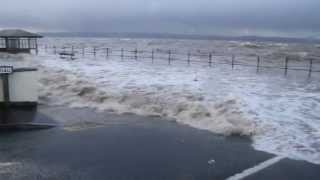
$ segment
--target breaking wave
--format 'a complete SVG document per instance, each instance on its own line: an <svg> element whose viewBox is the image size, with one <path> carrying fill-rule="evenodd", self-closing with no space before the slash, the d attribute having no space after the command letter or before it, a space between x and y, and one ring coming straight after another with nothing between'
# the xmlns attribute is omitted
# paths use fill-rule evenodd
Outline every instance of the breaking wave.
<svg viewBox="0 0 320 180"><path fill-rule="evenodd" d="M124 113L129 112L144 115L155 115L165 117L161 119L173 120L198 128L225 135L252 135L253 147L260 150L297 159L301 159L320 164L319 125L319 79L315 71L311 79L305 80L305 72L291 72L284 78L271 69L258 75L252 75L247 68L235 71L227 71L228 68L218 65L211 68L192 66L187 68L182 65L162 66L160 59L156 59L154 66L147 60L139 59L139 61L123 60L113 57L108 59L99 57L95 58L85 57L74 61L62 60L56 56L40 53L39 57L18 56L0 55L1 64L6 63L22 66L29 63L33 67L38 67L42 72L42 77L40 81L40 102L47 105L68 105L72 107L88 107L100 110L110 110L116 113ZM110 39L70 39L47 39L49 44L60 45L67 43L85 44L92 47L98 44L112 44L113 48L118 49L124 46L128 49L136 48L143 49L147 47L158 50L165 49L176 49L182 52L202 50L208 52L213 50L218 53L237 53L240 57L237 61L256 61L250 55L259 54L262 58L262 65L283 67L284 57L294 55L296 60L304 60L311 56L319 57L319 49L313 45L304 44L252 43L217 41L159 40L137 40L133 39L125 43L120 40ZM59 118L68 130L80 130L102 126L108 122L94 122L80 118L79 122L64 122L63 118ZM301 65L300 61L290 61L290 66ZM313 69L319 69L319 64L313 63Z"/></svg>
<svg viewBox="0 0 320 180"><path fill-rule="evenodd" d="M240 45L246 48L254 49L258 49L263 48L263 46L256 43L248 42L243 42L245 43L240 43Z"/></svg>
<svg viewBox="0 0 320 180"><path fill-rule="evenodd" d="M238 99L234 97L228 97L218 102L211 102L205 101L203 96L199 94L197 95L186 91L181 94L172 90L168 90L168 87L157 86L153 87L153 91L137 91L145 88L143 87L126 91L115 91L101 87L91 81L79 77L74 73L63 70L57 71L44 71L45 76L40 80L41 84L40 92L41 92L40 100L42 104L57 105L68 105L72 107L87 107L96 108L99 110L111 110L117 113L122 113L129 112L141 115L155 115L164 117L174 119L178 122L186 124L198 128L209 130L215 133L226 135L252 135L258 132L254 123L246 118L244 114L240 109Z"/></svg>

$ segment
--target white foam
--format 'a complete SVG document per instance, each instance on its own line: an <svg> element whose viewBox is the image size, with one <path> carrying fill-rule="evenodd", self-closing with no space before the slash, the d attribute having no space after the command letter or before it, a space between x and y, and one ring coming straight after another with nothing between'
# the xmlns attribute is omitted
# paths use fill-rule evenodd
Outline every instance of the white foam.
<svg viewBox="0 0 320 180"><path fill-rule="evenodd" d="M52 105L68 105L72 107L92 107L101 110L112 110L119 113L131 112L143 115L158 115L184 123L199 128L226 135L234 134L251 135L254 141L253 145L257 149L293 158L306 160L315 163L320 163L320 133L319 112L320 105L319 92L320 88L318 80L300 81L297 72L289 72L287 79L282 76L283 72L278 76L270 69L258 75L252 73L246 68L232 71L229 66L218 65L210 68L195 64L187 67L185 62L175 62L169 67L163 60L155 59L154 66L148 59L143 61L123 60L114 57L107 59L103 56L80 58L74 61L62 60L52 55L43 54L37 57L27 58L22 63L30 63L34 66L40 67L43 75L41 79L41 103ZM244 61L254 60L251 55L257 52L265 57L262 61L263 65L283 66L283 55L303 52L314 54L318 52L317 48L306 45L258 43L262 48L243 48L243 44L236 42L213 41L163 40L139 40L131 39L125 49L130 49L134 45L141 49L145 48L176 49L183 52L190 50L204 49L204 51L227 52L243 55L239 60ZM56 39L50 43L63 43L71 41L76 44L86 42L88 46L110 43L115 49L125 45L114 39L89 39L75 39ZM86 126L86 122L79 122L81 126L76 126L75 129L81 129ZM9 62L20 64L20 60ZM314 68L319 68L319 64L314 64ZM307 77L305 72L301 72L303 77ZM272 74L264 74L271 70ZM96 125L101 122L91 122ZM214 61L221 60L215 57Z"/></svg>
<svg viewBox="0 0 320 180"><path fill-rule="evenodd" d="M216 133L228 135L234 134L249 135L256 133L255 124L251 121L243 116L243 112L239 110L237 99L232 96L217 102L206 102L201 94L191 92L187 87L183 88L171 85L172 87L166 84L156 84L152 85L149 83L137 85L138 84L131 85L130 82L121 85L119 87L111 85L117 82L102 83L94 79L81 77L79 73L57 70L45 71L46 76L42 78L41 97L42 103L56 105L67 104L73 107L93 107L102 110L112 110L119 113L130 112L142 115L158 115L170 118L174 118L179 122L187 124L197 128L206 129ZM105 78L112 77L105 73ZM129 73L126 77L130 76Z"/></svg>

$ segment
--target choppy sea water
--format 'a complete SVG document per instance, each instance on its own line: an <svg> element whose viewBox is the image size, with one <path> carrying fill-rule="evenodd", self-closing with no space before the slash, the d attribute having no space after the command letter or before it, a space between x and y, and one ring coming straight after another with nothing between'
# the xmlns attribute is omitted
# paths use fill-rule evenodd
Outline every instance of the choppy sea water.
<svg viewBox="0 0 320 180"><path fill-rule="evenodd" d="M42 49L39 56L1 55L1 62L23 66L31 64L40 68L42 75L40 82L41 103L52 105L68 105L74 107L93 107L99 110L112 110L119 113L130 112L145 115L157 115L172 118L179 122L224 135L238 134L252 136L253 146L257 149L297 159L301 159L320 164L320 73L315 72L309 77L307 71L289 71L286 77L282 69L261 69L257 75L256 68L237 66L232 70L231 65L215 64L212 68L205 64L193 63L189 66L184 62L173 62L170 66L165 62L156 58L153 65L149 59L142 59L138 61L116 57L106 58L102 53L95 58L91 55L77 56L76 60L61 59L51 51ZM308 58L320 56L320 49L318 44L293 44L258 42L212 41L148 39L114 39L92 38L44 38L41 43L51 46L85 46L89 49L93 47L108 47L114 49L155 49L170 50L183 54L189 51L200 52L212 52L218 54L234 54L242 62L255 63L256 55L260 55L264 65L283 66L284 56L294 57L295 61L291 66L308 67ZM217 62L227 57L217 57L213 58ZM313 68L320 70L319 65L315 63ZM180 54L180 58L186 57Z"/></svg>

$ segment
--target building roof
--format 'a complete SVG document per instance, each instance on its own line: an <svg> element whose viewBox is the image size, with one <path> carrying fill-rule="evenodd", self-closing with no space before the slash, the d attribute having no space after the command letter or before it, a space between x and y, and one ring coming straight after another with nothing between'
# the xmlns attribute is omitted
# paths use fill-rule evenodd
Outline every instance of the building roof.
<svg viewBox="0 0 320 180"><path fill-rule="evenodd" d="M33 33L25 31L26 30L14 29L6 29L4 30L0 30L0 37L15 37L32 38L41 38L44 37L38 34Z"/></svg>

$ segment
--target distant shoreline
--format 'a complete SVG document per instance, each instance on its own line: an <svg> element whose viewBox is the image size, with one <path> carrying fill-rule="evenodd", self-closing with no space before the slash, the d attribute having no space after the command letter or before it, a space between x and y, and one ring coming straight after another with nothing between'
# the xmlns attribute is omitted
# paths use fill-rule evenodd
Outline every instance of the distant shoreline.
<svg viewBox="0 0 320 180"><path fill-rule="evenodd" d="M143 38L166 39L177 39L200 40L217 40L240 41L246 41L267 42L290 43L309 43L313 44L320 43L320 39L310 38L305 38L283 37L274 37L252 36L229 36L207 35L203 35L181 34L159 33L115 33L93 32L40 32L40 34L46 37L70 37L93 38Z"/></svg>

